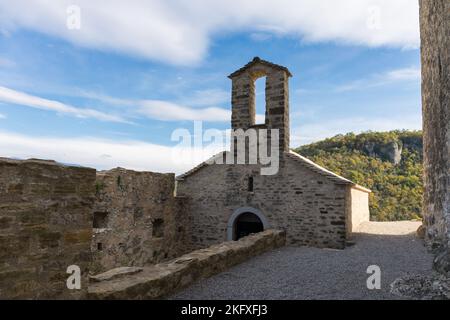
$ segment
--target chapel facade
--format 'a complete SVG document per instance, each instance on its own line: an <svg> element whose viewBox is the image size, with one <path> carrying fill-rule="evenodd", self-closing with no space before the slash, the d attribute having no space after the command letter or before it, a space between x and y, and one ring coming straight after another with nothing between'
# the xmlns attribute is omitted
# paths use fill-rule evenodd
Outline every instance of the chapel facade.
<svg viewBox="0 0 450 320"><path fill-rule="evenodd" d="M272 151L275 144L278 152L277 174L261 174L261 169L268 166L258 161L254 163L249 161L249 154L245 158L245 163L237 162L230 164L226 161L218 163L210 160L224 159L231 155L236 161L237 137L232 137L231 150L225 151L202 163L188 172L177 177L177 196L187 198L190 221L189 226L193 248L202 248L225 241L237 240L249 234L269 229L286 230L287 244L292 245L335 248L344 249L347 240L362 222L369 220L369 190L322 167L289 149L289 79L292 75L287 68L255 57L252 61L229 76L232 82L232 113L231 126L233 130L241 130L245 132L252 129L258 133L271 136L271 130L277 130L277 140L268 139L267 149ZM255 96L255 81L261 77L266 77L265 98L265 123L256 125ZM248 152L252 145L245 140L245 148Z"/></svg>

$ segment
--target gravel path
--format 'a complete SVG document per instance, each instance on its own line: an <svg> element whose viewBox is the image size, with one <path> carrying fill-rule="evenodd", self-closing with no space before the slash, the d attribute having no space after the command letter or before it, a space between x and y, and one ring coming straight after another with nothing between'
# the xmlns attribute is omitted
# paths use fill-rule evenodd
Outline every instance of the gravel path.
<svg viewBox="0 0 450 320"><path fill-rule="evenodd" d="M227 271L207 279L202 280L175 295L171 299L359 299L396 299L397 297L389 293L389 285L398 277L408 274L431 273L432 256L426 252L421 240L414 235L420 223L416 222L399 222L381 223L371 222L365 224L360 228L360 232L354 236L354 245L342 251L327 249L288 247L275 250L254 258ZM366 281L369 276L366 272L368 265L378 265L381 269L381 290L367 290Z"/></svg>

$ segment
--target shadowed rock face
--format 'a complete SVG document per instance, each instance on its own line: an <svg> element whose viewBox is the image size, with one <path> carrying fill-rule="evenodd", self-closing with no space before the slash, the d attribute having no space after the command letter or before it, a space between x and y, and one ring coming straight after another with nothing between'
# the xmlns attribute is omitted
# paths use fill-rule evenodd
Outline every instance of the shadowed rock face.
<svg viewBox="0 0 450 320"><path fill-rule="evenodd" d="M448 275L450 270L449 258L450 220L450 166L449 162L450 154L450 40L450 0L420 0L420 9L421 40L422 60L422 92L424 143L424 181L425 187L423 207L424 221L427 230L426 238L430 246L438 252L435 262L435 269Z"/></svg>
<svg viewBox="0 0 450 320"><path fill-rule="evenodd" d="M380 144L373 142L368 142L363 146L363 150L368 156L381 158L381 159L389 161L395 164L399 164L401 162L402 156L401 157L403 147L402 144L396 141L392 141L384 144Z"/></svg>

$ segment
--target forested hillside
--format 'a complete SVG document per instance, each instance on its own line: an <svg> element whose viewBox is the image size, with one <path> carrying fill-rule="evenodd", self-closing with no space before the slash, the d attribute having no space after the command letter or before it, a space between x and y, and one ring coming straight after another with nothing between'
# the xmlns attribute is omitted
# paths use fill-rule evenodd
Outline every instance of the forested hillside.
<svg viewBox="0 0 450 320"><path fill-rule="evenodd" d="M406 220L420 218L421 214L422 188L422 131L392 131L390 132L368 132L356 135L352 133L341 135L308 145L303 146L295 150L320 165L373 191L370 196L371 218L375 221L385 221Z"/></svg>

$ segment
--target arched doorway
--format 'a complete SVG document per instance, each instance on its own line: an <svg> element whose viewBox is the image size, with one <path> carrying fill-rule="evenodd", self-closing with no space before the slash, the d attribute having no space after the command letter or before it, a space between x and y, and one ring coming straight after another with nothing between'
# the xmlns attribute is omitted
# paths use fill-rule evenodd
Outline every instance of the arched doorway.
<svg viewBox="0 0 450 320"><path fill-rule="evenodd" d="M249 207L245 207L236 210L230 218L228 222L227 231L227 241L237 240L248 235L253 233L257 233L265 230L269 228L268 222L264 215L258 210L254 208Z"/></svg>
<svg viewBox="0 0 450 320"><path fill-rule="evenodd" d="M238 240L242 238L251 234L260 232L264 230L263 224L259 217L252 213L248 212L241 214L236 220L234 226L234 240Z"/></svg>

